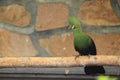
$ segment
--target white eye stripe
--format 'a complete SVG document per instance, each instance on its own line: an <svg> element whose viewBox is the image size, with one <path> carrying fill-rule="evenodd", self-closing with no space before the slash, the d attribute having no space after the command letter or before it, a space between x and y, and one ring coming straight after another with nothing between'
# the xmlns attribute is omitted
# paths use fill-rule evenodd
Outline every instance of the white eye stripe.
<svg viewBox="0 0 120 80"><path fill-rule="evenodd" d="M74 25L73 24L72 29L74 29Z"/></svg>

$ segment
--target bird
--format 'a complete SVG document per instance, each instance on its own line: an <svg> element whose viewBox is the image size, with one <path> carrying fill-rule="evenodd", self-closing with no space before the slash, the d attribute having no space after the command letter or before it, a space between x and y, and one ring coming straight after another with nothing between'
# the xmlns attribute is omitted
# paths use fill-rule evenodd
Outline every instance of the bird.
<svg viewBox="0 0 120 80"><path fill-rule="evenodd" d="M82 29L81 25L80 20L73 16L70 16L68 20L69 23L68 28L70 30L73 32L74 40L74 47L75 51L76 51L80 54L75 57L84 56L97 55L96 45L95 44L92 38L88 35L83 32ZM85 74L89 75L104 74L105 74L105 71L103 66L92 65L90 66L85 66L84 68Z"/></svg>

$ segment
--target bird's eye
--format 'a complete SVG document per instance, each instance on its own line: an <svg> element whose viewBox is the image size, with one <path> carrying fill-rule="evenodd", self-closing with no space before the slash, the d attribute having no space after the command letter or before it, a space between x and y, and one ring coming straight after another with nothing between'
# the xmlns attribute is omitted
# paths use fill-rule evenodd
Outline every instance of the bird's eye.
<svg viewBox="0 0 120 80"><path fill-rule="evenodd" d="M76 26L74 26L74 29L78 27Z"/></svg>

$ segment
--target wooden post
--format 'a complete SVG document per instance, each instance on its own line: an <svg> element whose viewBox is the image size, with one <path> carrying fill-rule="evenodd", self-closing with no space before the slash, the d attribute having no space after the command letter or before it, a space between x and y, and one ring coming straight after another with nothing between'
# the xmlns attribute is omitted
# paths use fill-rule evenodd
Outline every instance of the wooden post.
<svg viewBox="0 0 120 80"><path fill-rule="evenodd" d="M0 58L0 65L1 69L3 67L73 67L73 66L75 67L89 65L105 65L116 66L120 66L120 56L112 56L100 55L98 56L82 56L78 57L75 61L75 57L6 57Z"/></svg>

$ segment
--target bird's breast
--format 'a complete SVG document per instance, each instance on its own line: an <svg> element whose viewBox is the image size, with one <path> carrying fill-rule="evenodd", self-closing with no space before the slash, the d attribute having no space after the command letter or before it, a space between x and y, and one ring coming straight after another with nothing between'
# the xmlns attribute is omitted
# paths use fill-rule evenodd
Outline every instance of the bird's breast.
<svg viewBox="0 0 120 80"><path fill-rule="evenodd" d="M90 42L91 44L91 40L90 40L87 38L82 37L78 36L79 37L75 37L74 40L74 46L79 49L84 49L91 45Z"/></svg>

